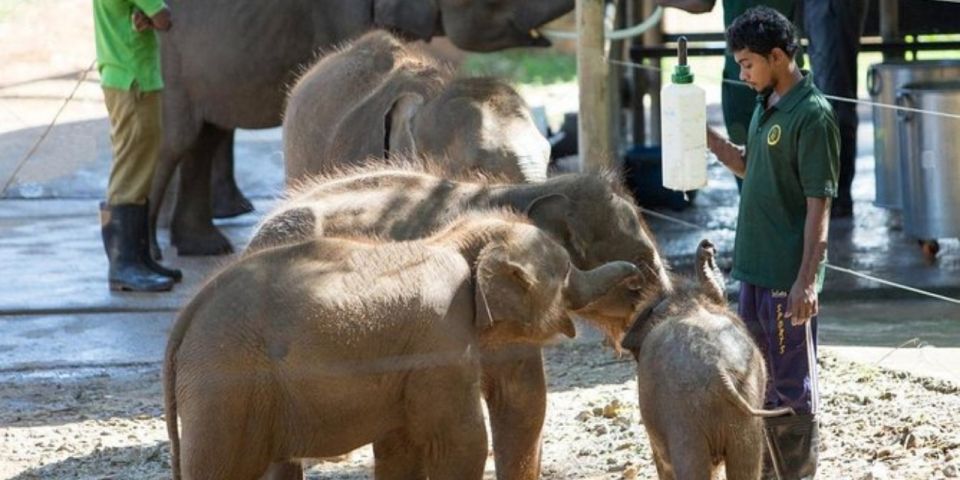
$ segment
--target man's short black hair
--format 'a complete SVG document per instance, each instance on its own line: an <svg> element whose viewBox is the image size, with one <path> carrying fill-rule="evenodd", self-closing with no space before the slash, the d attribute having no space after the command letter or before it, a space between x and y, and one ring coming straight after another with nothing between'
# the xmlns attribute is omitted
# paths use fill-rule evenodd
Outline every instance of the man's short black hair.
<svg viewBox="0 0 960 480"><path fill-rule="evenodd" d="M729 51L734 52L746 49L752 52L763 55L769 55L774 48L780 48L792 59L799 48L795 26L783 15L774 9L764 6L758 6L749 9L735 19L725 32Z"/></svg>

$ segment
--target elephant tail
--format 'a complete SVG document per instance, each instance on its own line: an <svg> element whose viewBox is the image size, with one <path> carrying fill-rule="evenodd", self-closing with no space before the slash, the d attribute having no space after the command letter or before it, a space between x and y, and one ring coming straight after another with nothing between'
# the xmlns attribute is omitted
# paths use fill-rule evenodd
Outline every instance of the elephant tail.
<svg viewBox="0 0 960 480"><path fill-rule="evenodd" d="M196 309L196 302L191 302L183 311L177 319L171 331L164 357L163 372L165 419L171 450L171 466L174 480L182 480L180 460L180 441L178 423L176 388L176 374L177 368L176 361L177 353Z"/></svg>
<svg viewBox="0 0 960 480"><path fill-rule="evenodd" d="M173 480L178 480L182 479L180 465L180 444L175 390L176 386L174 356L169 351L164 363L164 396L165 418L168 436L170 440L171 456L171 465L173 476Z"/></svg>
<svg viewBox="0 0 960 480"><path fill-rule="evenodd" d="M795 415L794 409L787 407L767 410L754 408L748 403L737 389L729 372L725 369L721 367L718 371L726 398L746 414L763 418L787 415Z"/></svg>

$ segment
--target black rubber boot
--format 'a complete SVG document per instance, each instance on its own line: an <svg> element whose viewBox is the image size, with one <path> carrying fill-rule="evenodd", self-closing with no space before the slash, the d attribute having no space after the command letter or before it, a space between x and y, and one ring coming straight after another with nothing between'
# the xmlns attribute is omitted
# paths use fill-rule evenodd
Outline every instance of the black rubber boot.
<svg viewBox="0 0 960 480"><path fill-rule="evenodd" d="M777 478L781 480L807 480L815 478L818 460L819 438L818 422L815 415L802 415L777 417L764 419L764 423L769 455Z"/></svg>
<svg viewBox="0 0 960 480"><path fill-rule="evenodd" d="M168 291L173 288L174 280L170 277L164 276L152 270L145 261L148 257L146 219L147 211L145 205L128 204L108 206L101 204L101 230L104 246L109 262L109 272L108 277L110 289L116 291Z"/></svg>

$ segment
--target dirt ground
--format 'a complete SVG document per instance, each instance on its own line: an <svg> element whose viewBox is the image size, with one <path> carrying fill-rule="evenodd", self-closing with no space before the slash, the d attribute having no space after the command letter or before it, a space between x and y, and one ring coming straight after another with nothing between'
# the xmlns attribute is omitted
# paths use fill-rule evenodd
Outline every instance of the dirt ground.
<svg viewBox="0 0 960 480"><path fill-rule="evenodd" d="M168 446L163 419L159 365L144 365L106 371L91 369L55 376L0 379L0 479L170 479ZM960 467L960 389L956 385L841 361L829 355L821 355L823 407L820 479L908 479L957 478ZM546 351L550 394L543 448L543 479L616 479L655 478L655 469L637 405L633 359L617 359L595 341L587 339L550 346ZM346 480L372 478L372 457L367 447L338 462L316 464L307 477ZM494 478L491 457L485 478Z"/></svg>

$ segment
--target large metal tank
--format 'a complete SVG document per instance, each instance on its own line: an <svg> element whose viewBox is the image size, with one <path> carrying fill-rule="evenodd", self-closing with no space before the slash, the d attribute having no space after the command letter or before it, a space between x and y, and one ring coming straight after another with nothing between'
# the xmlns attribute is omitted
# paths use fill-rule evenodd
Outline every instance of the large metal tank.
<svg viewBox="0 0 960 480"><path fill-rule="evenodd" d="M903 227L908 234L921 239L951 238L960 237L960 119L926 113L898 110L903 209ZM960 81L913 83L897 90L897 105L929 111L960 114Z"/></svg>
<svg viewBox="0 0 960 480"><path fill-rule="evenodd" d="M897 89L911 83L921 82L954 80L960 78L960 60L929 60L927 61L903 61L879 63L870 66L867 77L867 89L873 101L889 105L896 103ZM902 205L898 132L896 111L889 108L873 107L873 119L875 146L874 153L876 161L875 169L876 191L875 204L880 207L892 209L901 209Z"/></svg>

